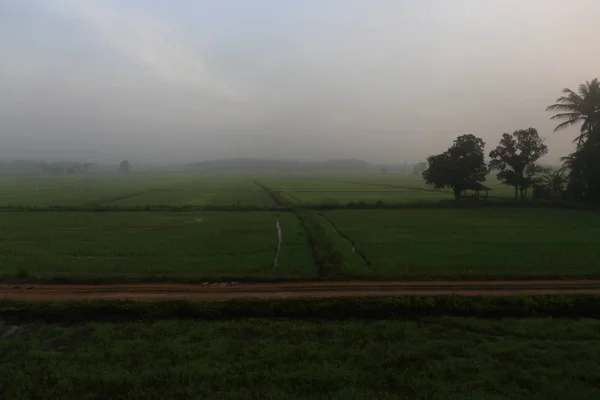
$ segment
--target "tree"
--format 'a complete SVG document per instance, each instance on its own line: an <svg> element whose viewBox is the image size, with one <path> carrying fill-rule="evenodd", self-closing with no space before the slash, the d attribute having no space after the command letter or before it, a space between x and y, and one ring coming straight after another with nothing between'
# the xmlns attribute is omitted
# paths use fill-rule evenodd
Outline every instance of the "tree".
<svg viewBox="0 0 600 400"><path fill-rule="evenodd" d="M589 137L592 132L595 132L600 122L600 82L597 78L579 85L577 93L567 88L563 89L563 95L556 100L556 103L547 107L545 111L558 112L549 119L554 120L562 120L563 122L556 126L554 132L576 125L581 124L580 133L574 140L577 144L578 150Z"/></svg>
<svg viewBox="0 0 600 400"><path fill-rule="evenodd" d="M577 93L569 89L563 89L564 96L557 99L556 104L547 107L547 111L559 112L550 118L564 121L556 127L555 131L568 127L581 124L579 134L574 140L576 147L575 151L568 156L563 158L563 168L569 171L569 182L567 186L567 191L572 197L589 200L600 200L600 82L597 78L579 85Z"/></svg>
<svg viewBox="0 0 600 400"><path fill-rule="evenodd" d="M542 177L541 181L550 188L553 196L561 195L564 191L567 180L566 176L565 176L563 171L559 169L560 170L548 170Z"/></svg>
<svg viewBox="0 0 600 400"><path fill-rule="evenodd" d="M505 184L514 186L515 190L514 195L517 201L519 191L521 199L525 198L527 191L535 182L536 177L547 170L535 163L548 152L547 146L543 143L544 139L539 136L537 130L533 128L528 129L515 131L512 135L507 133L503 134L499 144L489 155L491 159L489 163L490 170L498 170L497 178Z"/></svg>
<svg viewBox="0 0 600 400"><path fill-rule="evenodd" d="M129 173L132 167L132 166L128 160L125 160L121 162L119 166L119 171L125 174Z"/></svg>
<svg viewBox="0 0 600 400"><path fill-rule="evenodd" d="M437 188L443 188L448 187L452 189L456 200L460 199L460 193L465 187L475 183L485 181L487 170L484 159L484 148L485 144L482 139L470 134L459 136L448 150L443 153L437 155L433 155L427 158L428 168L421 173L427 183Z"/></svg>

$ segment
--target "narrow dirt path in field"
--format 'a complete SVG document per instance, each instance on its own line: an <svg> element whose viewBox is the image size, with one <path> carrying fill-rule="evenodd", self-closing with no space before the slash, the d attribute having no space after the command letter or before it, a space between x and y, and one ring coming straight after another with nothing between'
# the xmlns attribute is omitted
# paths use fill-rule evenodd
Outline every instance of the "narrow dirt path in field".
<svg viewBox="0 0 600 400"><path fill-rule="evenodd" d="M473 295L504 296L523 295L568 294L600 294L600 280L530 280L528 281L470 281L370 282L302 282L258 283L168 284L117 284L95 285L51 284L0 284L0 298L19 300L81 300L104 299L154 300L224 300L238 298L301 298L340 297L430 295L445 295L452 294L468 296Z"/></svg>

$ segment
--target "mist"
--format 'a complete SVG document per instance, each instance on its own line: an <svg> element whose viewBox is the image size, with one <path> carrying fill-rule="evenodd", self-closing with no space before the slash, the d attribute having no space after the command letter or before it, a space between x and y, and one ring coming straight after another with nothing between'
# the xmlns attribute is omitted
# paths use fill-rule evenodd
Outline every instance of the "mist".
<svg viewBox="0 0 600 400"><path fill-rule="evenodd" d="M46 0L0 0L0 158L73 159L109 163L126 158L134 162L183 163L224 158L259 158L305 160L354 158L383 163L416 162L444 149L460 134L471 133L484 139L488 151L496 145L502 133L535 126L551 149L544 162L554 163L571 151L576 129L553 134L554 123L544 109L558 97L563 87L575 88L582 82L599 76L600 54L597 49L599 4L598 0L547 1L415 0L344 0L288 2L273 0L238 1Z"/></svg>

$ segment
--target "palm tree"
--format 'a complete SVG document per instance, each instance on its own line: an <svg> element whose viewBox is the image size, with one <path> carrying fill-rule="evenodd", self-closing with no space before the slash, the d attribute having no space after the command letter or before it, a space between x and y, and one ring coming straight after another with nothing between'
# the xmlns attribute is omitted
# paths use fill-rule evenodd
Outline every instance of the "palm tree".
<svg viewBox="0 0 600 400"><path fill-rule="evenodd" d="M546 185L551 188L552 194L556 196L557 195L562 193L567 182L567 179L562 170L563 169L558 169L560 170L548 171L542 178L542 182Z"/></svg>
<svg viewBox="0 0 600 400"><path fill-rule="evenodd" d="M583 84L580 84L577 93L567 88L563 89L563 95L556 100L556 103L547 107L546 111L558 112L549 119L563 121L554 130L555 132L575 125L581 124L580 134L574 140L579 148L587 140L594 129L600 122L600 81L596 78L591 81L587 81Z"/></svg>

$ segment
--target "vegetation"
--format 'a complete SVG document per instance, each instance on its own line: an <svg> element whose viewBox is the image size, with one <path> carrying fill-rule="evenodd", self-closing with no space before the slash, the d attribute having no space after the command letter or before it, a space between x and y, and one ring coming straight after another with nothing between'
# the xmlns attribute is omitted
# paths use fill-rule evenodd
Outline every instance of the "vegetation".
<svg viewBox="0 0 600 400"><path fill-rule="evenodd" d="M557 112L550 118L563 121L556 127L555 131L580 124L580 134L574 139L576 146L575 152L563 158L564 166L569 172L568 192L572 197L586 201L599 201L600 195L600 82L597 78L580 85L576 93L568 88L562 90L564 95L557 99L556 103L548 107L546 111Z"/></svg>
<svg viewBox="0 0 600 400"><path fill-rule="evenodd" d="M492 208L456 209L356 210L328 211L323 214L349 236L368 260L374 276L398 279L462 279L537 278L561 278L565 277L600 278L597 260L597 249L600 244L600 214L570 210L558 210L538 208Z"/></svg>
<svg viewBox="0 0 600 400"><path fill-rule="evenodd" d="M206 398L233 399L395 399L402 397L413 399L481 399L490 398L533 399L563 398L596 399L600 394L597 366L600 354L597 338L600 322L592 319L526 319L483 320L464 318L440 317L409 321L378 320L374 321L315 322L261 319L217 322L185 321L129 322L115 324L90 323L74 326L29 324L25 326L2 326L0 374L5 377L0 386L0 397L8 399L58 398L63 399L185 399Z"/></svg>
<svg viewBox="0 0 600 400"><path fill-rule="evenodd" d="M497 176L503 183L514 187L514 199L518 200L518 193L520 193L520 198L524 199L529 188L532 187L541 174L547 171L541 166L535 163L548 152L548 147L543 143L544 139L539 136L537 130L533 128L515 131L512 135L504 133L499 145L495 149L490 152L489 170L499 170Z"/></svg>
<svg viewBox="0 0 600 400"><path fill-rule="evenodd" d="M6 323L17 325L35 322L69 325L91 322L109 322L113 323L134 321L181 320L191 319L201 321L237 320L252 318L281 318L303 320L345 321L391 319L407 321L429 317L452 316L456 317L499 318L520 317L600 318L600 296L594 295L542 296L464 296L421 296L318 298L264 300L260 299L241 299L222 301L191 302L187 301L116 301L104 300L72 302L25 302L0 300L0 319Z"/></svg>
<svg viewBox="0 0 600 400"><path fill-rule="evenodd" d="M36 177L2 177L0 241L0 274L4 280L130 281L157 280L199 281L222 279L236 280L382 278L475 278L600 276L593 262L594 236L583 234L596 229L596 215L557 209L577 206L560 200L549 200L521 203L509 202L513 191L494 177L487 178L495 196L486 202L454 202L452 189L433 189L417 176L389 174L330 176L262 176L255 181L251 178L176 174L166 175L132 173L128 175L90 174L84 179L69 175ZM278 267L272 268L277 241L276 221L278 217L284 232ZM556 178L555 192L560 191L560 177ZM339 213L326 210L348 209Z"/></svg>
<svg viewBox="0 0 600 400"><path fill-rule="evenodd" d="M128 160L123 160L119 165L119 172L126 174L127 174L131 171L132 167L132 166Z"/></svg>
<svg viewBox="0 0 600 400"><path fill-rule="evenodd" d="M220 177L177 174L138 174L118 175L114 174L90 174L84 177L73 175L45 176L0 176L0 206L14 208L41 207L117 208L150 208L195 206L231 207L275 207L276 205L261 188L245 177Z"/></svg>
<svg viewBox="0 0 600 400"><path fill-rule="evenodd" d="M468 186L478 182L484 181L487 172L484 160L483 150L485 145L482 139L478 138L473 135L463 135L458 137L447 151L438 155L431 156L427 159L429 166L422 174L426 182L432 185L436 188L442 188L447 187L452 188L456 200L460 199L460 193Z"/></svg>
<svg viewBox="0 0 600 400"><path fill-rule="evenodd" d="M329 278L341 277L344 270L344 258L341 252L335 245L326 231L322 220L313 212L305 210L297 210L296 212L301 221L307 235L308 241L311 247L315 263L320 277Z"/></svg>
<svg viewBox="0 0 600 400"><path fill-rule="evenodd" d="M300 222L292 216L279 216L283 232L279 266L273 269L274 256L277 245L276 214L255 212L237 213L218 212L140 213L82 213L78 212L48 213L14 213L4 212L0 229L0 275L6 279L26 275L30 279L54 280L58 279L94 281L137 280L181 280L265 278L307 278L316 276Z"/></svg>

